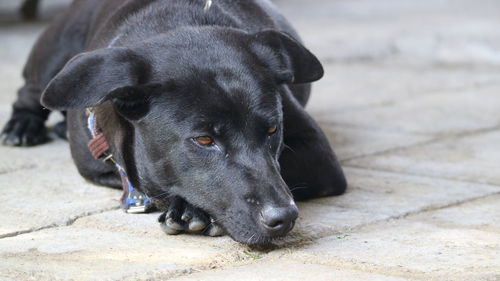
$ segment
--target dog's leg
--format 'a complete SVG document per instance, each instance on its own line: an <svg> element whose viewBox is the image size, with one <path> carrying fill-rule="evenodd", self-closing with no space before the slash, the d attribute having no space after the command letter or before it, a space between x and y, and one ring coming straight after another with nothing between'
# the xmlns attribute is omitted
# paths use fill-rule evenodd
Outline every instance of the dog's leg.
<svg viewBox="0 0 500 281"><path fill-rule="evenodd" d="M285 147L280 157L281 173L285 181L290 188L293 195L296 200L301 200L325 196L338 195L342 194L345 190L347 185L343 172L334 154L326 137L318 125L291 94L292 93L288 92L283 96L284 120L284 141Z"/></svg>
<svg viewBox="0 0 500 281"><path fill-rule="evenodd" d="M40 77L39 73L43 72L45 67L43 64L39 64L40 57L48 56L44 51L47 49L38 49L34 48L23 73L25 81L25 85L19 89L17 99L13 105L13 111L10 119L2 131L1 138L4 145L13 146L32 146L44 143L48 141L47 132L45 123L50 113L49 109L44 109L40 103L40 98L43 90L48 81L43 81Z"/></svg>
<svg viewBox="0 0 500 281"><path fill-rule="evenodd" d="M191 205L181 198L179 197L171 197L168 201L167 209L158 219L164 232L171 235L178 234L182 232L199 233L210 236L219 236L223 234L222 228L215 223L205 212Z"/></svg>
<svg viewBox="0 0 500 281"><path fill-rule="evenodd" d="M1 136L3 144L11 146L31 146L43 143L48 142L47 131L44 124L50 112L49 110L43 109L39 101L42 89L41 87L28 82L18 92L18 100L14 103L11 118L5 126L2 132Z"/></svg>
<svg viewBox="0 0 500 281"><path fill-rule="evenodd" d="M17 99L13 106L13 111L10 119L2 131L1 137L3 144L13 146L31 146L41 144L48 141L47 132L44 124L51 111L43 108L40 102L41 95L46 86L53 77L60 71L67 61L75 55L83 50L85 39L85 27L81 23L81 18L87 16L86 14L72 14L67 11L55 20L45 32L38 39L31 52L23 72L23 76L25 81L25 85L19 89ZM85 2L85 1L80 2L76 1L74 5Z"/></svg>

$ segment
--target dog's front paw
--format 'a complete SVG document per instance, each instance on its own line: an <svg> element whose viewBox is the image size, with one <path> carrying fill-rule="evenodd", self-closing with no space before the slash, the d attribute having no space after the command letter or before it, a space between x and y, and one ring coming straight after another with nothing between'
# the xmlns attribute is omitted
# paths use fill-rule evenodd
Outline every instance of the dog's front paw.
<svg viewBox="0 0 500 281"><path fill-rule="evenodd" d="M224 234L223 229L215 223L215 221L210 216L200 209L194 207L179 197L173 197L167 209L158 219L164 232L170 235L178 234L182 232L195 233L211 236L220 236Z"/></svg>
<svg viewBox="0 0 500 281"><path fill-rule="evenodd" d="M0 138L3 144L9 146L32 146L44 143L48 141L47 131L45 125L45 119L32 113L18 113L13 116L5 126L0 136Z"/></svg>

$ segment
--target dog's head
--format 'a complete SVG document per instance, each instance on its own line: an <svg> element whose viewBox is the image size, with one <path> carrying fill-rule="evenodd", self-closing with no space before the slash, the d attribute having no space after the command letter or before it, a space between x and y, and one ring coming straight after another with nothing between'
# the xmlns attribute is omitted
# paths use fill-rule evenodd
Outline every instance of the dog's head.
<svg viewBox="0 0 500 281"><path fill-rule="evenodd" d="M107 107L105 115L111 115L120 122L101 129L115 132L123 137L111 136L112 144L119 152L135 182L144 191L152 196L166 194L179 196L213 216L234 240L251 244L265 242L271 238L285 235L293 226L298 213L291 194L281 175L278 159L283 148L283 113L281 100L287 84L312 82L322 77L323 70L317 59L297 41L280 32L269 30L251 34L229 29L205 27L181 29L133 46L103 49L81 54L70 60L64 68L49 84L42 97L42 103L50 109L67 110L89 107Z"/></svg>

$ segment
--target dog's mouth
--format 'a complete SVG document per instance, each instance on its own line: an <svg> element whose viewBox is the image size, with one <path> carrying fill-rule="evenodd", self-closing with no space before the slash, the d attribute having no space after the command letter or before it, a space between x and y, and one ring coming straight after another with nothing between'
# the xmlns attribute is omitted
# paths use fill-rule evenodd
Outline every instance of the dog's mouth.
<svg viewBox="0 0 500 281"><path fill-rule="evenodd" d="M293 228L298 215L298 210L295 204L284 207L279 207L265 206L254 216L248 216L245 218L241 216L237 216L231 217L230 215L221 220L221 225L225 230L226 234L230 236L234 240L241 243L249 245L258 245L269 244L278 239L286 236Z"/></svg>
<svg viewBox="0 0 500 281"><path fill-rule="evenodd" d="M237 242L248 245L253 246L263 246L272 244L282 238L286 236L294 227L294 223L292 223L288 231L282 234L278 235L269 235L268 233L260 231L256 231L255 229L229 229L225 228L225 233Z"/></svg>

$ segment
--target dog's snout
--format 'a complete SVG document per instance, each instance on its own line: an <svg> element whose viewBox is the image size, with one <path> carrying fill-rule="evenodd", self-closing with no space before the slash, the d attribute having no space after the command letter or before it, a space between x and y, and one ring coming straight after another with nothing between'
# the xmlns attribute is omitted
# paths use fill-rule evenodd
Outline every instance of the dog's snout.
<svg viewBox="0 0 500 281"><path fill-rule="evenodd" d="M266 230L270 236L280 236L284 235L290 231L293 227L296 220L298 216L298 210L295 204L292 204L286 207L282 207L266 206L261 210L260 215L260 221L262 225Z"/></svg>

